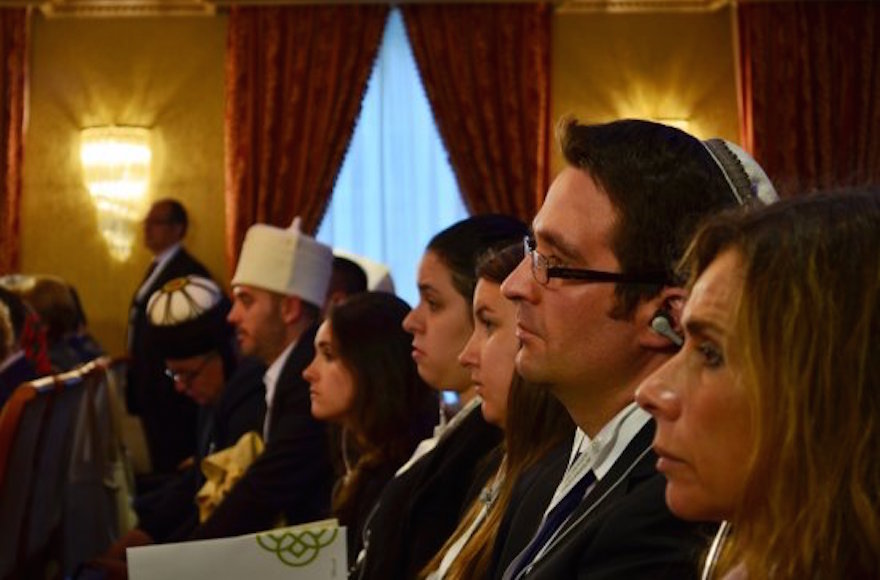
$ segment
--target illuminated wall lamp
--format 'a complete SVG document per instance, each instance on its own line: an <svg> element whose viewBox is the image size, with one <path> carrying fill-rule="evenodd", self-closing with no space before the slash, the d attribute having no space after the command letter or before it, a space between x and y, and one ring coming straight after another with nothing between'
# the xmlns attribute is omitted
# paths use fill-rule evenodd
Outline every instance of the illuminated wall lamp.
<svg viewBox="0 0 880 580"><path fill-rule="evenodd" d="M137 233L139 221L144 211L149 183L151 157L150 134L149 129L137 127L108 126L82 129L80 153L84 179L96 210L99 229L112 257L120 261L126 261L131 253Z"/></svg>

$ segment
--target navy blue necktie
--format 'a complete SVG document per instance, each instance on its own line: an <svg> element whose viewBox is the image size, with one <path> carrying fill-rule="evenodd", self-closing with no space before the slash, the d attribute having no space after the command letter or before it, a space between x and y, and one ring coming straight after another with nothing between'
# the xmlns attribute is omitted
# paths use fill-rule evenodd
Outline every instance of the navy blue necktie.
<svg viewBox="0 0 880 580"><path fill-rule="evenodd" d="M504 574L504 578L516 579L522 570L532 562L543 546L547 543L580 503L590 485L597 481L592 469L581 478L553 509L549 512L531 541L510 566L515 566L511 575Z"/></svg>

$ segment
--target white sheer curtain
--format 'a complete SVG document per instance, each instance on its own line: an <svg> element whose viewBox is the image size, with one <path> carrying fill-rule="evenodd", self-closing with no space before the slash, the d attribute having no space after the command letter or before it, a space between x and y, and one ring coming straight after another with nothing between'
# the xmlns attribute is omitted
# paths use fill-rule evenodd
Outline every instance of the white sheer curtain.
<svg viewBox="0 0 880 580"><path fill-rule="evenodd" d="M398 295L413 305L417 301L416 276L417 264L428 240L437 232L467 215L446 151L437 130L411 51L399 9L391 12L358 121L326 214L317 233L318 239L333 246L384 263L390 267Z"/></svg>

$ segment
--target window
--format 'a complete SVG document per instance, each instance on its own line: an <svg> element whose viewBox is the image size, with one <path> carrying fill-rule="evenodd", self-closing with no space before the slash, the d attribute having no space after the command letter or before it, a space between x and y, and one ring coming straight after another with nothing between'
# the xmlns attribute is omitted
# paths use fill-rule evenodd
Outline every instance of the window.
<svg viewBox="0 0 880 580"><path fill-rule="evenodd" d="M447 153L437 130L409 44L400 12L394 8L391 13L362 105L362 110L328 207L316 237L326 244L387 264L391 269L397 294L414 306L417 300L416 275L418 262L428 241L436 233L467 215Z"/></svg>

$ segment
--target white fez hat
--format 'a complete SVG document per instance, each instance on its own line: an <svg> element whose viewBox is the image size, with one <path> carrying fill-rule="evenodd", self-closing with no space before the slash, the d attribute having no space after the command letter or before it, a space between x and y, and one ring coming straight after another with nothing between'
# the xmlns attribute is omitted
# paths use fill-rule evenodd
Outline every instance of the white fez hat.
<svg viewBox="0 0 880 580"><path fill-rule="evenodd" d="M319 307L324 304L332 270L333 253L331 248L302 233L299 226L300 220L296 216L288 230L264 224L255 224L249 228L244 241L232 285L247 285L285 295L296 296Z"/></svg>

